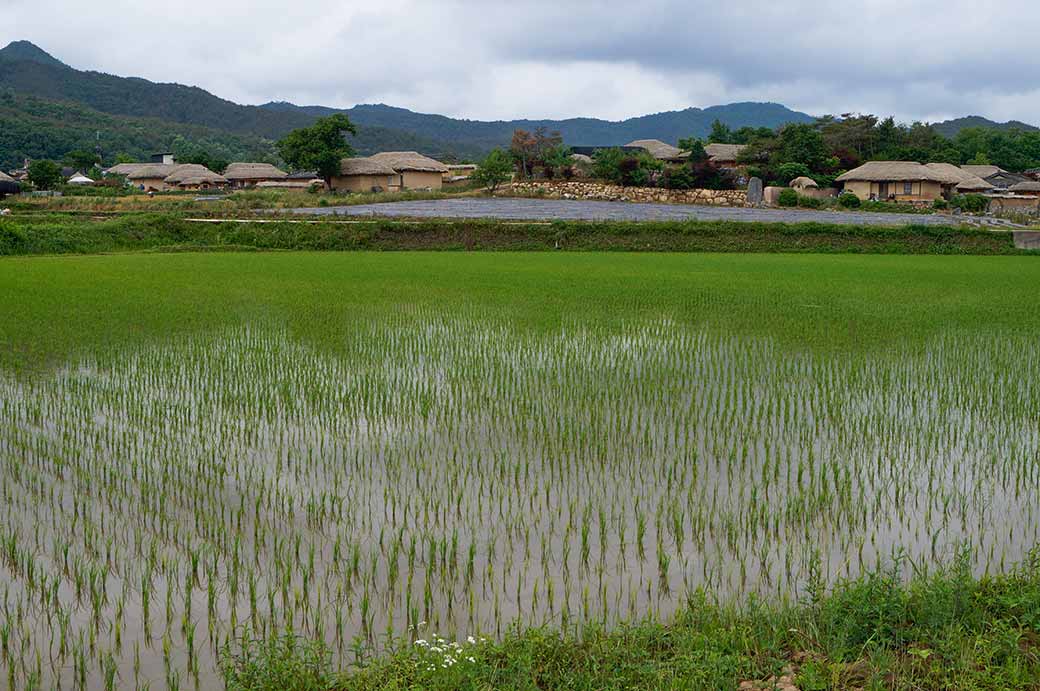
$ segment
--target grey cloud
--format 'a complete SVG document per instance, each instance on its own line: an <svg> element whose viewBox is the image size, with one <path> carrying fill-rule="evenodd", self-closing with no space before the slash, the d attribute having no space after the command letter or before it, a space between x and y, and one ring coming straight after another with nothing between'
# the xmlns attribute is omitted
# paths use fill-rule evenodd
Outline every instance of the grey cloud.
<svg viewBox="0 0 1040 691"><path fill-rule="evenodd" d="M379 100L423 111L478 118L596 116L614 119L654 111L743 100L774 100L812 113L868 111L909 120L976 113L1002 119L1040 120L1040 54L1033 48L1040 23L1040 6L1035 1L1007 0L996 11L965 0L869 0L845 7L798 0L781 3L645 0L640 3L543 0L503 3L462 0L405 0L383 7L361 2L315 3L255 0L246 5L212 4L202 14L120 0L83 5L74 0L0 0L0 41L29 38L73 66L199 85L234 101L256 103L276 99L340 106Z"/></svg>

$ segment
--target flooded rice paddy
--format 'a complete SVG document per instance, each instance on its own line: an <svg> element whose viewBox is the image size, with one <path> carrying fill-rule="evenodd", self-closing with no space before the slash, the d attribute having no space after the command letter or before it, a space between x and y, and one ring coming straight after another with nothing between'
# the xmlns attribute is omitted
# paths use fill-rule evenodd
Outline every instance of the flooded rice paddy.
<svg viewBox="0 0 1040 691"><path fill-rule="evenodd" d="M219 651L245 631L266 635L287 631L328 641L340 665L350 665L357 649L425 630L456 640L497 634L513 623L570 626L669 616L699 589L721 602L756 594L777 599L798 597L813 572L830 581L899 559L906 569L927 570L967 547L981 572L1005 569L1037 544L1040 503L1040 342L1012 336L949 335L905 352L820 355L769 341L656 320L608 330L574 328L530 333L445 314L348 328L336 354L314 349L281 329L256 327L108 351L42 376L0 378L0 683L16 688L207 688L217 683Z"/></svg>

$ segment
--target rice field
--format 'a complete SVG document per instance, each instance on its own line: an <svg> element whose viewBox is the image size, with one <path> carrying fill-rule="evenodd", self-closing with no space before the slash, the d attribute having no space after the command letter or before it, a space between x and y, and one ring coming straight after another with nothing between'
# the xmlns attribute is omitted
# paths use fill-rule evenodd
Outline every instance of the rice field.
<svg viewBox="0 0 1040 691"><path fill-rule="evenodd" d="M464 664L467 642L520 625L582 626L668 617L699 591L720 602L798 598L806 588L897 561L908 574L925 572L966 548L980 573L1003 571L1040 542L1040 325L1032 294L1040 269L1032 258L643 255L292 255L86 257L0 261L0 294L7 296L0 338L0 660L4 684L13 688L209 688L219 683L219 654L245 632L262 637L289 632L326 641L342 667L393 639L442 640L452 662Z"/></svg>

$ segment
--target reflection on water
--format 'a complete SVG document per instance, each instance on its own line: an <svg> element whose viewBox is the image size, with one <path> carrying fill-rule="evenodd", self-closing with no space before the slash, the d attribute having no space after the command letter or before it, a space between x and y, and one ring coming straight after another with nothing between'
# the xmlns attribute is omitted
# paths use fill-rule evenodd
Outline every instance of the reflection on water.
<svg viewBox="0 0 1040 691"><path fill-rule="evenodd" d="M368 327L344 334L344 349L335 357L313 351L280 331L252 329L107 355L31 381L0 379L0 627L7 684L73 687L207 687L215 682L218 651L245 628L265 635L287 630L327 640L345 666L356 638L375 644L420 622L450 638L496 634L513 621L571 626L670 614L698 587L720 600L755 592L775 598L796 597L814 566L831 580L888 562L898 550L918 569L946 560L959 545L969 545L980 570L999 570L1020 559L1037 541L1040 357L1036 344L1010 337L947 337L914 354L830 357L785 351L774 344L655 321L615 333L576 330L535 336L445 316L414 326Z"/></svg>

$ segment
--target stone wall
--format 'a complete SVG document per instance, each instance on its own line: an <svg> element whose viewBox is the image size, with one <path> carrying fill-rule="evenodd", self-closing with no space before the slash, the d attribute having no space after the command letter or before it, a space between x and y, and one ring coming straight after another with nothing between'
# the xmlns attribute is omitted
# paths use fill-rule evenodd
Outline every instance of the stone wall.
<svg viewBox="0 0 1040 691"><path fill-rule="evenodd" d="M591 181L529 181L515 183L502 189L500 194L522 196L537 196L555 199L566 199L690 204L740 207L749 206L746 192L742 190L709 190L705 189L671 190L656 188L626 187Z"/></svg>

